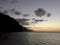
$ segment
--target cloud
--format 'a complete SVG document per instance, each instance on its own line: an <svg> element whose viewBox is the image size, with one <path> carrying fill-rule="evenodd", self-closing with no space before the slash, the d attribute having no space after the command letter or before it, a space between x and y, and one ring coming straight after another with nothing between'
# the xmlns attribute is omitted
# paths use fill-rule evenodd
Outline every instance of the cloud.
<svg viewBox="0 0 60 45"><path fill-rule="evenodd" d="M22 22L29 21L29 19L22 18L24 19L15 19L19 22Z"/></svg>
<svg viewBox="0 0 60 45"><path fill-rule="evenodd" d="M32 20L37 20L34 18L32 18Z"/></svg>
<svg viewBox="0 0 60 45"><path fill-rule="evenodd" d="M46 21L42 19L33 19L31 23L32 24L37 24L35 23Z"/></svg>
<svg viewBox="0 0 60 45"><path fill-rule="evenodd" d="M25 25L30 25L28 24L30 23L26 22L30 20L28 19L22 18L24 19L16 19L16 22L17 20L20 24Z"/></svg>
<svg viewBox="0 0 60 45"><path fill-rule="evenodd" d="M15 15L13 14L17 15L21 15L21 12L18 11L13 8L14 9L4 10L3 13L6 14L10 14Z"/></svg>
<svg viewBox="0 0 60 45"><path fill-rule="evenodd" d="M39 20L35 20L35 22L43 22L45 20L41 19Z"/></svg>
<svg viewBox="0 0 60 45"><path fill-rule="evenodd" d="M48 12L47 17L50 17L51 15L51 13L49 13Z"/></svg>
<svg viewBox="0 0 60 45"><path fill-rule="evenodd" d="M32 23L42 22L46 20L42 19L37 19L33 18L32 20L34 21Z"/></svg>
<svg viewBox="0 0 60 45"><path fill-rule="evenodd" d="M15 15L21 15L21 12L17 11L15 11Z"/></svg>
<svg viewBox="0 0 60 45"><path fill-rule="evenodd" d="M21 23L19 24L25 25L29 25L29 23L27 22L23 22L25 23Z"/></svg>
<svg viewBox="0 0 60 45"><path fill-rule="evenodd" d="M13 8L14 9L8 10L10 11L16 15L21 15L21 12L18 11Z"/></svg>
<svg viewBox="0 0 60 45"><path fill-rule="evenodd" d="M7 10L12 13L15 13L16 11L14 8L12 9Z"/></svg>
<svg viewBox="0 0 60 45"><path fill-rule="evenodd" d="M37 19L33 18L32 21L33 19L33 23L42 22L45 20L43 19Z"/></svg>
<svg viewBox="0 0 60 45"><path fill-rule="evenodd" d="M46 13L46 11L42 8L38 8L38 9L34 11L36 15L37 16L41 17L45 15Z"/></svg>
<svg viewBox="0 0 60 45"><path fill-rule="evenodd" d="M4 14L8 14L8 10L4 10L3 12Z"/></svg>
<svg viewBox="0 0 60 45"><path fill-rule="evenodd" d="M8 10L3 10L3 12L1 13L8 14L15 14L15 9L10 9Z"/></svg>
<svg viewBox="0 0 60 45"><path fill-rule="evenodd" d="M30 15L31 14L23 14L24 17L26 17Z"/></svg>

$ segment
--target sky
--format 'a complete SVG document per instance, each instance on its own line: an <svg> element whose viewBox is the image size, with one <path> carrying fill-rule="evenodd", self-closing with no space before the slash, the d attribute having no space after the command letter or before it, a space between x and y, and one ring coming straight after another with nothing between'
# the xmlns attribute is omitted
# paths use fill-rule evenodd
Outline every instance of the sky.
<svg viewBox="0 0 60 45"><path fill-rule="evenodd" d="M0 10L3 12L5 10L10 10L10 12L8 11L8 13L9 15L17 20L18 20L18 22L28 28L32 29L36 31L60 31L60 0L0 0ZM38 11L39 8L44 10L46 13L40 17L40 15L36 15L36 12L34 11ZM20 13L22 14L14 14L15 11L18 11ZM49 14L50 12L51 16L47 17L48 12ZM11 10L14 9L13 11ZM42 10L42 12L43 12L43 11ZM12 14L12 12L13 12L13 13ZM39 11L39 13L40 13L40 12ZM36 28L36 29L35 30L35 28Z"/></svg>

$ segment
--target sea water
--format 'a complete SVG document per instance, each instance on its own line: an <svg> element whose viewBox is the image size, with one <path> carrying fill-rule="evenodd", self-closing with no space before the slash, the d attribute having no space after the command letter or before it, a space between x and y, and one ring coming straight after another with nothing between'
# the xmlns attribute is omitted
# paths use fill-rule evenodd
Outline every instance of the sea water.
<svg viewBox="0 0 60 45"><path fill-rule="evenodd" d="M6 42L1 41L0 45L1 44L2 44L5 45L3 44L8 45L60 45L60 33L44 33L32 32L12 32L9 36L8 40L3 40Z"/></svg>

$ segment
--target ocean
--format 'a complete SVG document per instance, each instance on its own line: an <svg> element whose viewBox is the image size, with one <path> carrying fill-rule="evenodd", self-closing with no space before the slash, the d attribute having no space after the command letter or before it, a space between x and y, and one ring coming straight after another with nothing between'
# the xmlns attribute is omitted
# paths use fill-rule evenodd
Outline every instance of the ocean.
<svg viewBox="0 0 60 45"><path fill-rule="evenodd" d="M1 45L60 45L60 33L44 33L32 32L11 32L11 34L9 34L8 39L3 40L0 40L1 41L0 44Z"/></svg>

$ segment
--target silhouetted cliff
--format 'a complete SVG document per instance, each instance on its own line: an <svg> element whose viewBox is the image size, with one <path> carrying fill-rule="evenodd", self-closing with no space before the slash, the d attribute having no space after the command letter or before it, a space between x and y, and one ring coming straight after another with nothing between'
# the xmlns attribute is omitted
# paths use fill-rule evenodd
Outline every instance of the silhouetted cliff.
<svg viewBox="0 0 60 45"><path fill-rule="evenodd" d="M17 21L9 16L2 13L0 13L0 32L21 32L26 31L24 32L28 31L26 32L32 31L28 29L19 24Z"/></svg>

